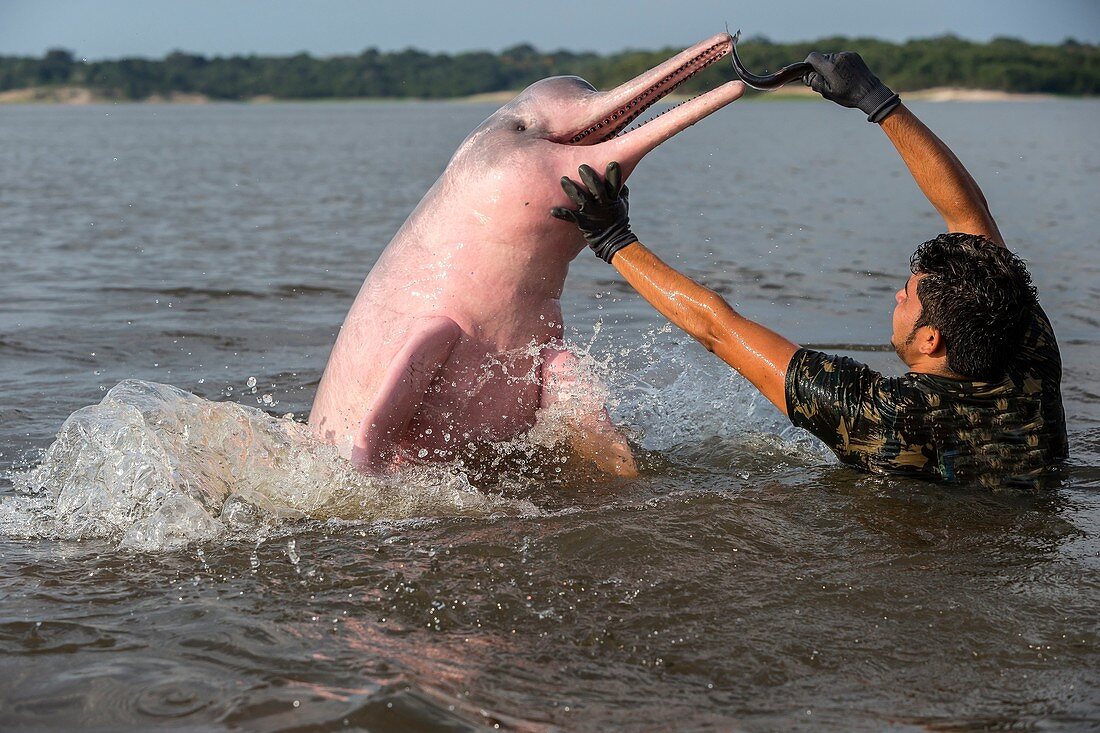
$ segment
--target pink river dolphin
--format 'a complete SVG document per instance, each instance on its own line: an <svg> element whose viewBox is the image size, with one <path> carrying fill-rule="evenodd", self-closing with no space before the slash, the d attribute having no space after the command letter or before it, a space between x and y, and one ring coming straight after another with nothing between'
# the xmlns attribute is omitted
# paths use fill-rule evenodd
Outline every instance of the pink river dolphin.
<svg viewBox="0 0 1100 733"><path fill-rule="evenodd" d="M632 130L623 131L648 108L698 72L732 52L732 38L724 32L699 43L636 78L604 93L576 76L553 77L534 83L477 127L457 149L446 168L396 234L369 273L343 323L317 391L309 422L315 437L333 444L362 471L383 471L411 458L445 460L472 442L511 440L531 430L538 410L577 399L577 357L564 347L560 299L569 264L586 245L575 227L549 216L550 207L570 205L559 185L560 176L575 176L582 162L602 172L609 161L620 161L625 178L653 148L744 94L741 82L728 82ZM576 422L571 447L603 470L625 476L636 473L629 446L610 423L602 403Z"/></svg>

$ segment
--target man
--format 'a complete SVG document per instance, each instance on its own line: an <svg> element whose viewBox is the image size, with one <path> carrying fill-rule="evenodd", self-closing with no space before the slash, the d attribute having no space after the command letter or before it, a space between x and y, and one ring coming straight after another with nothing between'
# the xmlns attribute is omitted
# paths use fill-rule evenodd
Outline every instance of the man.
<svg viewBox="0 0 1100 733"><path fill-rule="evenodd" d="M777 333L736 313L720 296L672 269L638 241L628 226L626 190L617 163L609 164L603 180L587 165L579 169L583 187L564 177L562 187L579 209L553 209L551 215L578 225L595 253L610 264L659 311L748 379L796 425L808 429L828 445L843 462L864 470L991 485L1037 486L1049 467L1068 453L1060 391L1061 363L1053 329L1038 303L1024 263L1007 249L978 186L952 152L852 53L812 54L807 58L813 69L804 81L814 90L842 106L861 109L889 137L924 194L943 217L949 232L921 245L910 260L911 274L895 297L892 344L909 371L904 377L886 377L853 360L803 349Z"/></svg>

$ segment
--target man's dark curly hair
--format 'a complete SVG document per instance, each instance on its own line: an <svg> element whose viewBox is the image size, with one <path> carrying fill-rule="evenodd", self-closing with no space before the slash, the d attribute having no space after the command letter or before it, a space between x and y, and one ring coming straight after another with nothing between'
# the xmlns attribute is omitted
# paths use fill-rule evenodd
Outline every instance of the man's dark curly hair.
<svg viewBox="0 0 1100 733"><path fill-rule="evenodd" d="M946 233L920 245L911 258L911 272L926 275L918 282L917 293L922 305L922 311L913 329L928 325L938 330L945 343L948 367L959 376L972 380L997 381L1002 378L1014 348L1019 344L1027 324L1027 316L1036 303L1036 294L1024 262L1010 251L979 235L960 233Z"/></svg>

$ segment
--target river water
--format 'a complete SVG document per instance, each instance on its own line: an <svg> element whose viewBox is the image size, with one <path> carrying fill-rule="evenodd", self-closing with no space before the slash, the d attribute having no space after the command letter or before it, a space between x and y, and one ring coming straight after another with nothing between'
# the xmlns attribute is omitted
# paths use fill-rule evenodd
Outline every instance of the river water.
<svg viewBox="0 0 1100 733"><path fill-rule="evenodd" d="M840 466L813 438L791 427L740 379L632 295L610 268L583 252L572 268L563 301L569 339L608 385L612 415L629 433L643 465L636 481L606 481L524 445L469 466L422 467L387 482L360 477L332 455L304 444L301 429L336 330L371 264L463 138L493 107L453 103L37 107L0 107L0 727L6 729L327 731L332 730L1073 730L1100 729L1100 431L1098 186L1100 102L1071 101L911 105L955 150L981 184L1009 244L1026 258L1061 343L1071 455L1061 486L1043 495L998 494L860 474ZM634 228L652 248L727 296L738 308L803 344L853 354L884 371L898 370L888 343L893 293L905 279L910 251L943 229L881 133L855 113L812 101L761 103L744 99L648 155L631 181Z"/></svg>

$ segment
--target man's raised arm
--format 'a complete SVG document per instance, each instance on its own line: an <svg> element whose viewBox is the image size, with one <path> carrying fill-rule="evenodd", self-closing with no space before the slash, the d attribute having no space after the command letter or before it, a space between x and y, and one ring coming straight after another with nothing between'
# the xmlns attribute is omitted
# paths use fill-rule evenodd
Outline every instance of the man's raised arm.
<svg viewBox="0 0 1100 733"><path fill-rule="evenodd" d="M787 412L785 385L787 367L799 347L781 335L737 313L719 294L699 284L670 267L638 241L617 252L611 263L626 280L659 312L744 376L786 416Z"/></svg>
<svg viewBox="0 0 1100 733"><path fill-rule="evenodd" d="M554 208L551 212L555 217L576 224L597 256L613 265L638 292L662 314L743 375L786 415L785 381L788 365L799 347L773 331L738 314L721 296L670 267L639 242L628 225L628 189L622 184L618 163L608 164L604 179L586 164L580 167L581 186L567 177L562 179L562 188L579 209Z"/></svg>
<svg viewBox="0 0 1100 733"><path fill-rule="evenodd" d="M880 122L882 129L894 145L924 194L944 219L948 231L981 235L1004 247L1004 241L989 210L987 202L977 183L952 151L904 105L900 105Z"/></svg>
<svg viewBox="0 0 1100 733"><path fill-rule="evenodd" d="M845 107L857 108L866 113L868 121L879 124L896 148L922 191L943 218L949 231L981 235L1003 246L1003 239L990 212L985 198L977 184L952 151L900 102L899 97L876 77L857 53L841 52L830 54L811 53L806 60L814 69L805 78L806 84L825 98Z"/></svg>

